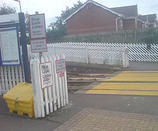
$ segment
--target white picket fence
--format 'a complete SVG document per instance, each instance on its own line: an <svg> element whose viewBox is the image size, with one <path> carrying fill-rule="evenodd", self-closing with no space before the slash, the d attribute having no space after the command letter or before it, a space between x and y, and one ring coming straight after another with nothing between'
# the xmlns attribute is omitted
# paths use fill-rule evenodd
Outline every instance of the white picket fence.
<svg viewBox="0 0 158 131"><path fill-rule="evenodd" d="M67 78L66 71L64 72L64 76L60 78L58 73L56 73L56 69L55 62L57 60L64 59L66 58L62 55L59 56L46 56L42 57L41 61L42 63L46 62L50 62L52 63L53 79L53 86L43 89L42 90L40 77L39 62L39 58L36 58L32 59L30 64L31 66L32 85L33 87L34 106L35 114L35 118L39 118L49 114L64 106L68 104L68 95Z"/></svg>
<svg viewBox="0 0 158 131"><path fill-rule="evenodd" d="M142 44L124 43L51 43L53 44L48 44L48 52L43 53L43 55L50 55L65 54L67 62L68 61L80 62L89 63L108 64L112 65L113 64L118 64L122 65L123 62L122 53L121 53L124 48L127 48L128 50L128 55L129 61L148 62L158 62L158 45L156 44L151 44L151 48L149 51L146 44ZM30 48L29 44L28 47L29 53L28 51L29 57L30 58L39 54L31 54Z"/></svg>
<svg viewBox="0 0 158 131"><path fill-rule="evenodd" d="M123 63L124 63L123 52L125 48L126 47L108 47L106 46L102 43L98 44L100 43L58 43L56 44L48 44L48 52L44 52L43 55L51 55L64 54L66 58L66 61L76 62L87 63L102 64L115 65L119 65L124 66ZM31 54L30 47L29 45L28 47L28 51L29 57L30 59L36 56L37 58L38 54L39 53L35 53Z"/></svg>
<svg viewBox="0 0 158 131"><path fill-rule="evenodd" d="M66 61L79 62L87 63L108 64L112 65L113 64L122 65L126 67L129 65L128 58L129 60L129 61L148 62L158 62L158 45L156 44L152 44L150 50L148 50L146 44L137 44L127 43L123 44L117 43L55 43L53 44L48 44L48 52L43 53L44 56L51 55L64 54L66 57ZM19 66L3 66L5 67L0 67L0 95L4 94L9 90L15 85L19 83L20 81L24 81L23 68ZM38 57L39 53L31 53L30 45L28 45L28 50L29 60L31 60L31 58ZM128 57L127 56L127 52L123 50L126 48L128 49Z"/></svg>
<svg viewBox="0 0 158 131"><path fill-rule="evenodd" d="M21 66L0 66L0 95L3 95L7 92L13 87L19 83L24 81L24 76L23 67Z"/></svg>

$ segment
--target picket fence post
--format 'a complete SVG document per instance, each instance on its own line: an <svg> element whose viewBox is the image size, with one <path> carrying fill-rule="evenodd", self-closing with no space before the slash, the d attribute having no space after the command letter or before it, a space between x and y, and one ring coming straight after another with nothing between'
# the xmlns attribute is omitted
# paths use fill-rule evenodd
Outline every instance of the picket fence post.
<svg viewBox="0 0 158 131"><path fill-rule="evenodd" d="M128 48L126 47L122 49L124 50L122 52L123 63L123 67L128 67L129 65L128 52Z"/></svg>
<svg viewBox="0 0 158 131"><path fill-rule="evenodd" d="M58 74L56 72L56 65L55 60L56 62L56 58L57 57L53 56L53 66L54 70L52 71L54 72L53 75L54 73L55 84L57 96L57 105L59 109L61 107L60 102L60 97L59 90L58 86L59 88L58 78Z"/></svg>
<svg viewBox="0 0 158 131"><path fill-rule="evenodd" d="M65 94L66 104L68 104L68 92L67 79L67 74L65 70L64 75L65 77L63 79L64 83L63 81L63 85L65 85ZM61 59L65 59L65 55L61 55Z"/></svg>

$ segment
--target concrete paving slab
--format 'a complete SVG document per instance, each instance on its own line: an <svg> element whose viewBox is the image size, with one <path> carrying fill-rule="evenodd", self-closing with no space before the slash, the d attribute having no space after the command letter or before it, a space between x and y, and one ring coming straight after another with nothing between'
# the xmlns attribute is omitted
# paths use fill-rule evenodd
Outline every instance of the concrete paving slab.
<svg viewBox="0 0 158 131"><path fill-rule="evenodd" d="M130 113L117 112L104 110L93 109L89 108L85 108L70 119L66 122L60 126L56 129L53 131L105 131L109 130L110 131L135 131L139 130L148 131L157 131L158 129L158 116L146 115L142 114Z"/></svg>

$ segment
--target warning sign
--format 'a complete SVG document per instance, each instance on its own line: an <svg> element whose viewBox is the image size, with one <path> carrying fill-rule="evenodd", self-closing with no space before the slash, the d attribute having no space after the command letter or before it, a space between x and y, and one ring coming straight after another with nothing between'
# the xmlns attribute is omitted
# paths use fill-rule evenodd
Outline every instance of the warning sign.
<svg viewBox="0 0 158 131"><path fill-rule="evenodd" d="M42 88L46 88L52 86L53 84L52 69L52 67L51 62L47 62L45 63L40 63L40 72L41 82Z"/></svg>
<svg viewBox="0 0 158 131"><path fill-rule="evenodd" d="M45 15L43 14L36 14L34 15L29 15L29 20L30 34L31 48L31 52L34 53L43 52L47 52L46 34L45 18Z"/></svg>
<svg viewBox="0 0 158 131"><path fill-rule="evenodd" d="M30 20L29 18L30 26L30 35L31 39L33 39L46 38L46 34L45 21L45 15L43 14L38 14L34 15L31 15L29 16Z"/></svg>
<svg viewBox="0 0 158 131"><path fill-rule="evenodd" d="M65 59L59 59L61 60L56 60L56 73L65 72L66 70L66 66Z"/></svg>

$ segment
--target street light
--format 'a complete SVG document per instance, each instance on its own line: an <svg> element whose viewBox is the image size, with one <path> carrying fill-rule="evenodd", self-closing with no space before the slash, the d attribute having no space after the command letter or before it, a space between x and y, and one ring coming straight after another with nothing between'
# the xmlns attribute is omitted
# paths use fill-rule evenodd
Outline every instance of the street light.
<svg viewBox="0 0 158 131"><path fill-rule="evenodd" d="M24 13L22 13L21 5L20 0L15 0L13 1L19 2L20 12L19 14L18 12L19 16L19 24L21 36L20 41L21 46L22 44L22 52L23 56L22 54L23 60L23 65L25 80L25 82L30 83L31 83L30 80L31 80L30 77L30 69L28 59L27 46L26 33L25 24L25 20Z"/></svg>
<svg viewBox="0 0 158 131"><path fill-rule="evenodd" d="M13 1L19 2L20 12L22 12L21 5L21 4L20 0L15 0Z"/></svg>

